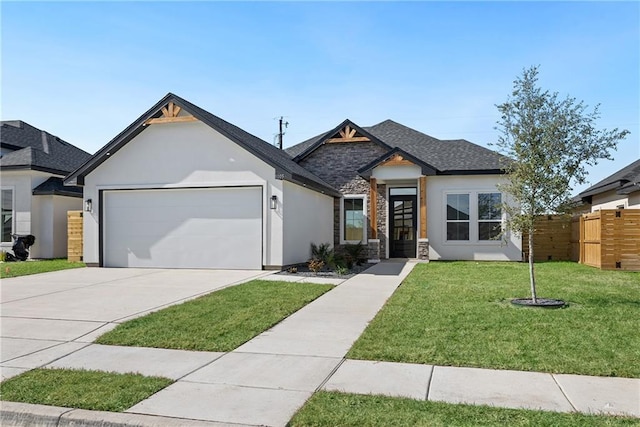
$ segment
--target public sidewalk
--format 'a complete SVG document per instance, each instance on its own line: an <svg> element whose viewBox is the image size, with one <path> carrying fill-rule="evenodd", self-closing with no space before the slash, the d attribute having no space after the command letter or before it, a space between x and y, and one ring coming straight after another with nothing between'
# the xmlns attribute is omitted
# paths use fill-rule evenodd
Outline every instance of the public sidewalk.
<svg viewBox="0 0 640 427"><path fill-rule="evenodd" d="M175 379L175 383L121 414L2 402L2 425L101 425L108 421L110 426L127 425L145 426L246 425L283 426L314 392L321 389L358 393L408 397L417 399L570 412L621 414L640 417L640 379L590 377L573 375L554 375L542 373L350 360L343 359L347 351L416 263L387 261L379 264L343 283L272 328L229 353L197 352L143 348L91 345L46 366L93 369L126 372L136 371L146 375L160 375Z"/></svg>

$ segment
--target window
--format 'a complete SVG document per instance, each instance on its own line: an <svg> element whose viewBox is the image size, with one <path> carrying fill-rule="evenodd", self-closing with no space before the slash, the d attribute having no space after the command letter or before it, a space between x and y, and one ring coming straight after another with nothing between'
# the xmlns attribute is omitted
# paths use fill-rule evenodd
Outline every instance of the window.
<svg viewBox="0 0 640 427"><path fill-rule="evenodd" d="M501 209L501 193L478 193L478 240L484 241L489 240L495 240L500 235L501 231L502 210Z"/></svg>
<svg viewBox="0 0 640 427"><path fill-rule="evenodd" d="M12 242L13 226L13 190L9 189L2 189L0 199L1 197L1 203L0 207L1 215L1 242Z"/></svg>
<svg viewBox="0 0 640 427"><path fill-rule="evenodd" d="M357 198L347 198L343 199L343 240L346 241L359 242L365 240L364 236L365 226L365 217L364 210L366 205L363 197L359 197Z"/></svg>
<svg viewBox="0 0 640 427"><path fill-rule="evenodd" d="M469 241L469 221L470 215L469 194L447 194L447 230L446 232L448 241Z"/></svg>

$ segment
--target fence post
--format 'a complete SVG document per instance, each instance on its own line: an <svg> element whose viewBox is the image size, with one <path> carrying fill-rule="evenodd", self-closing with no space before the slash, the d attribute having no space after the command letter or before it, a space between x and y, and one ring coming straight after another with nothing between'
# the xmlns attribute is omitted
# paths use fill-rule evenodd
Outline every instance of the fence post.
<svg viewBox="0 0 640 427"><path fill-rule="evenodd" d="M585 249L584 238L585 233L584 230L584 215L580 215L579 226L579 262L580 264L584 264L584 253Z"/></svg>

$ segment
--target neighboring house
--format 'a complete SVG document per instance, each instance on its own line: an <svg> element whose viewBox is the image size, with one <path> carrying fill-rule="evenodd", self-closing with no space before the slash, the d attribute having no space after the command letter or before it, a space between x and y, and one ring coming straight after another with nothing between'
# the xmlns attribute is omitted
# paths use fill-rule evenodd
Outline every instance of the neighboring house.
<svg viewBox="0 0 640 427"><path fill-rule="evenodd" d="M640 209L640 158L632 163L585 190L580 193L576 198L586 205L590 206L591 212L603 209Z"/></svg>
<svg viewBox="0 0 640 427"><path fill-rule="evenodd" d="M503 178L498 154L463 140L441 141L390 121L365 129L347 120L329 132L290 148L285 152L173 94L167 95L64 180L66 184L84 186L84 200L91 200L92 211L84 214L84 260L90 265L114 267L149 267L277 269L308 260L310 243L364 243L372 259L395 257L452 259L521 260L520 238L507 234L504 240L495 240L504 217L498 206L503 197L495 187Z"/></svg>
<svg viewBox="0 0 640 427"><path fill-rule="evenodd" d="M89 158L90 154L46 132L36 128L22 121L2 121L0 131L0 171L2 227L1 232L1 247L5 252L12 249L12 234L24 235L33 234L36 238L36 243L30 250L30 258L54 258L67 256L67 210L82 210L82 189L78 187L67 187L63 185L62 179Z"/></svg>

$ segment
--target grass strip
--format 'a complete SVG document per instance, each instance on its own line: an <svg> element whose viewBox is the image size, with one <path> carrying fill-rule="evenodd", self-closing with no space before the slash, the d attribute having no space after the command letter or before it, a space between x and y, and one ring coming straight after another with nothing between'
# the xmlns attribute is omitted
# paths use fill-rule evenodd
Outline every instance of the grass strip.
<svg viewBox="0 0 640 427"><path fill-rule="evenodd" d="M428 264L418 264L350 350L348 357L358 359L547 372L603 376L640 377L640 338L639 330L640 290L640 273L601 270L570 262L536 263L538 296L563 299L570 304L565 309L547 309L513 306L510 298L529 296L528 264L522 263L480 262L433 262Z"/></svg>
<svg viewBox="0 0 640 427"><path fill-rule="evenodd" d="M53 259L51 260L39 260L20 262L4 262L0 264L0 279L9 278L42 273L75 268L81 268L87 266L81 262L70 262L65 259Z"/></svg>
<svg viewBox="0 0 640 427"><path fill-rule="evenodd" d="M138 374L123 374L94 371L63 369L34 369L0 383L0 400L102 411L122 412L171 384L172 380L160 377L148 377Z"/></svg>
<svg viewBox="0 0 640 427"><path fill-rule="evenodd" d="M230 351L278 323L285 318L332 288L331 285L256 280L243 284L227 288L179 305L173 306L121 324L113 330L99 337L96 342L100 344L208 351Z"/></svg>
<svg viewBox="0 0 640 427"><path fill-rule="evenodd" d="M379 396L347 394L335 392L318 392L296 413L290 422L290 426L364 427L369 426L399 427L412 426L447 427L470 426L544 426L565 427L640 426L640 420L626 417L564 413L456 404Z"/></svg>

